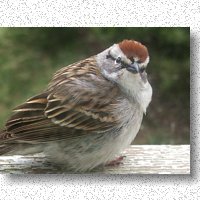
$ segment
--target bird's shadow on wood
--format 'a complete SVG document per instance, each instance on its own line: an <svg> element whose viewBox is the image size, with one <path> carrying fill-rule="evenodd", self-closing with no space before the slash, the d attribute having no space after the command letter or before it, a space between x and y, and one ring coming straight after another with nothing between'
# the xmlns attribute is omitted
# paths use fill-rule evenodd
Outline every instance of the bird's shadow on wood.
<svg viewBox="0 0 200 200"><path fill-rule="evenodd" d="M50 183L57 184L62 183L64 184L65 182L73 184L87 184L85 183L94 184L98 183L104 185L112 183L113 184L149 184L147 183L161 184L159 183L168 184L178 182L191 182L195 181L195 178L190 175L147 175L133 175L129 174L125 175L119 175L97 174L41 174L27 175L23 174L25 175L6 175L6 181L9 182L14 182L22 184L33 184Z"/></svg>

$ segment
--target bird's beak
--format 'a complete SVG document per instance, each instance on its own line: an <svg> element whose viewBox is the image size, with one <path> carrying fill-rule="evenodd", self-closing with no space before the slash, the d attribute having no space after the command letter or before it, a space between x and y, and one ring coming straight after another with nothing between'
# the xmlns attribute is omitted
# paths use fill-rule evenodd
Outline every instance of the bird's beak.
<svg viewBox="0 0 200 200"><path fill-rule="evenodd" d="M126 67L127 70L135 74L139 73L139 66L137 62L135 62L131 64Z"/></svg>

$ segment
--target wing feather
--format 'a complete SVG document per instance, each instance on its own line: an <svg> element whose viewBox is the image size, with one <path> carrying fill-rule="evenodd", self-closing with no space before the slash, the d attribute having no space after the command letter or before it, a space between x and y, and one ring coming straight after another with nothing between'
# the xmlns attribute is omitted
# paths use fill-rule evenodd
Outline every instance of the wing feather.
<svg viewBox="0 0 200 200"><path fill-rule="evenodd" d="M90 58L75 65L71 65L62 69L55 74L46 91L36 96L29 99L23 104L15 108L14 113L6 123L6 129L0 136L0 141L7 142L29 142L33 143L75 138L83 136L85 134L90 134L100 132L107 132L111 129L118 127L119 123L118 118L113 113L113 109L116 109L117 99L119 96L119 89L112 83L103 78L100 72L95 65L96 65L94 58Z"/></svg>

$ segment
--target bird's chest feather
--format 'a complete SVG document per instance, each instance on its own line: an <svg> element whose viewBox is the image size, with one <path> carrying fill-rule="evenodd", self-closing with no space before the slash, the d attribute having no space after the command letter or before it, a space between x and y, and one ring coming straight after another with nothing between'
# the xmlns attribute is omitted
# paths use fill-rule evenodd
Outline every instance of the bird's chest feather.
<svg viewBox="0 0 200 200"><path fill-rule="evenodd" d="M140 74L134 74L130 73L126 70L123 70L119 76L119 84L121 88L121 89L127 96L130 100L131 101L135 102L139 105L145 114L146 112L146 110L148 106L151 101L152 95L152 88L147 79L144 82Z"/></svg>
<svg viewBox="0 0 200 200"><path fill-rule="evenodd" d="M58 161L65 162L74 168L78 170L86 170L94 167L104 163L104 164L112 160L131 143L134 139L139 130L141 123L143 114L141 110L136 106L127 106L127 102L122 101L122 108L125 103L127 107L124 107L123 111L119 109L118 112L120 112L121 118L121 124L119 124L119 127L114 129L109 132L97 134L89 134L84 137L75 140L68 143L64 141L59 144L54 144L54 153L58 147L58 154L55 156ZM48 152L51 151L50 149L47 149ZM62 151L59 151L61 147ZM63 155L59 153L63 152Z"/></svg>

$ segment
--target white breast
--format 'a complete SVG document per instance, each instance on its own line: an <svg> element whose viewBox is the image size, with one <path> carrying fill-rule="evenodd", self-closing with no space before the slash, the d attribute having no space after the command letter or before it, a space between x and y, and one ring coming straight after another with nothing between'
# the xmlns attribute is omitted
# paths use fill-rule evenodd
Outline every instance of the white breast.
<svg viewBox="0 0 200 200"><path fill-rule="evenodd" d="M148 106L151 101L152 97L152 88L148 81L145 84L142 80L139 74L135 74L131 73L124 69L121 74L119 78L119 83L120 85L127 95L128 96L139 104L145 114Z"/></svg>

